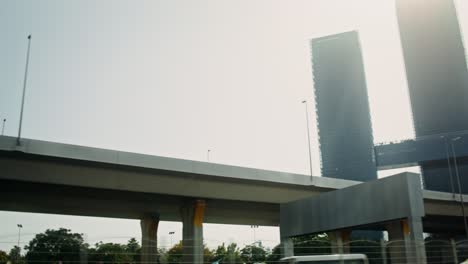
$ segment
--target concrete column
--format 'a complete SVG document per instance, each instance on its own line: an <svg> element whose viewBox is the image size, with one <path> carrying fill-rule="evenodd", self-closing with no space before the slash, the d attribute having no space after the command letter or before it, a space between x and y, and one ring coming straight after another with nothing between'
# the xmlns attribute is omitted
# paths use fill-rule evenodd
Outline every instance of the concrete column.
<svg viewBox="0 0 468 264"><path fill-rule="evenodd" d="M406 249L404 240L405 240L403 232L403 228L402 224L400 220L394 221L386 224L386 229L388 233L389 241L387 248L389 252L390 256L390 263L406 263Z"/></svg>
<svg viewBox="0 0 468 264"><path fill-rule="evenodd" d="M388 263L387 258L386 246L386 242L382 239L380 240L381 254L382 262L380 263L385 264L387 264Z"/></svg>
<svg viewBox="0 0 468 264"><path fill-rule="evenodd" d="M158 213L153 215L148 215L144 217L140 220L140 224L142 233L142 243L141 256L140 254L142 264L154 264L158 262L157 247L157 233L159 222L159 217Z"/></svg>
<svg viewBox="0 0 468 264"><path fill-rule="evenodd" d="M327 233L330 241L330 243L332 254L346 254L350 253L350 249L349 244L351 234L351 230L339 230L335 231L332 231Z"/></svg>
<svg viewBox="0 0 468 264"><path fill-rule="evenodd" d="M453 238L451 239L450 240L451 247L453 259L453 263L459 263L458 258L457 250L456 245L456 243L454 239Z"/></svg>
<svg viewBox="0 0 468 264"><path fill-rule="evenodd" d="M407 219L408 228L406 231L404 228L405 240L406 245L407 243L407 248L410 248L410 253L408 257L411 263L426 264L426 256L424 240L422 218L420 217L416 217Z"/></svg>
<svg viewBox="0 0 468 264"><path fill-rule="evenodd" d="M281 241L281 258L289 257L294 256L294 244L292 239L290 238L282 238Z"/></svg>
<svg viewBox="0 0 468 264"><path fill-rule="evenodd" d="M187 204L181 208L181 214L183 225L183 238L182 242L183 250L183 257L182 259L184 263L202 264L204 255L203 252L204 247L203 244L203 225L205 209L206 205L204 200L197 200Z"/></svg>
<svg viewBox="0 0 468 264"><path fill-rule="evenodd" d="M394 221L386 225L389 236L390 243L388 247L390 254L392 263L415 263L422 264L426 263L426 258L421 218L409 218L404 220Z"/></svg>

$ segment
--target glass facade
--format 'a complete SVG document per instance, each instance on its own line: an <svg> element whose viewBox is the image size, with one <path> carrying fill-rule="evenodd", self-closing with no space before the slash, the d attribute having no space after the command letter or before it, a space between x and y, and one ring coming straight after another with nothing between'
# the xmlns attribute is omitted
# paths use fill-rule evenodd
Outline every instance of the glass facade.
<svg viewBox="0 0 468 264"><path fill-rule="evenodd" d="M450 139L452 133L468 130L468 73L463 44L455 6L453 0L396 0L397 13L407 77L412 110L414 127L417 137L433 135L443 135ZM453 159L450 172L447 160L434 162L429 161L422 163L421 167L426 189L442 191L451 191L450 174L455 175ZM457 168L461 177L462 184L468 188L468 177L463 176L468 173L468 165L465 158L458 158ZM458 192L458 186L454 189Z"/></svg>
<svg viewBox="0 0 468 264"><path fill-rule="evenodd" d="M319 38L312 40L312 57L316 107L318 123L322 176L361 181L376 180L377 176L373 146L373 139L369 107L364 68L358 33L353 31Z"/></svg>

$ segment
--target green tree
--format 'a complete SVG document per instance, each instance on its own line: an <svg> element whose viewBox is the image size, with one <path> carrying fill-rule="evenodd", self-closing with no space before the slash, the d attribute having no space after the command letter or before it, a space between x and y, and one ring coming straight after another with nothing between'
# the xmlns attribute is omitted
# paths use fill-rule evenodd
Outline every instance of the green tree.
<svg viewBox="0 0 468 264"><path fill-rule="evenodd" d="M106 243L100 242L95 244L95 248L89 250L89 263L97 263L101 262L106 263L129 263L133 262L132 255L128 254L126 245L122 245L117 243Z"/></svg>
<svg viewBox="0 0 468 264"><path fill-rule="evenodd" d="M231 243L226 247L224 243L222 245L218 246L216 250L213 253L210 261L213 262L218 261L221 263L242 263L241 255L239 249L235 243Z"/></svg>
<svg viewBox="0 0 468 264"><path fill-rule="evenodd" d="M160 262L162 263L162 262L170 264L177 264L182 263L183 249L182 241L179 242L179 243L175 245L167 251L163 249L158 249ZM211 263L211 262L213 258L213 251L211 251L205 244L203 252L204 256L204 261L207 262Z"/></svg>
<svg viewBox="0 0 468 264"><path fill-rule="evenodd" d="M24 263L24 256L21 256L21 250L18 246L14 246L10 251L8 255L9 255L9 260L14 264L20 264Z"/></svg>
<svg viewBox="0 0 468 264"><path fill-rule="evenodd" d="M282 258L281 251L281 245L276 245L267 256L266 259L266 263L278 263L281 258Z"/></svg>
<svg viewBox="0 0 468 264"><path fill-rule="evenodd" d="M0 251L0 263L3 264L8 262L9 258L7 253L1 250Z"/></svg>
<svg viewBox="0 0 468 264"><path fill-rule="evenodd" d="M168 264L179 264L182 260L183 253L182 252L182 241L180 241L180 242L176 244L171 248L167 251L166 258Z"/></svg>
<svg viewBox="0 0 468 264"><path fill-rule="evenodd" d="M71 233L69 229L61 228L57 230L48 229L43 233L37 234L29 243L25 248L28 251L25 257L28 264L58 263L60 261L65 264L77 262L80 260L80 256L83 250L87 250L88 245L84 243L82 234L75 233Z"/></svg>
<svg viewBox="0 0 468 264"><path fill-rule="evenodd" d="M294 255L308 255L327 254L331 254L330 242L328 236L325 234L317 234L315 235L306 235L292 238L294 246ZM267 255L266 260L267 263L276 263L283 257L281 254L281 244L274 247L271 252Z"/></svg>
<svg viewBox="0 0 468 264"><path fill-rule="evenodd" d="M240 250L241 255L241 259L247 264L252 264L258 262L263 262L267 259L266 258L268 252L267 251L263 246L259 245L248 245L246 246Z"/></svg>
<svg viewBox="0 0 468 264"><path fill-rule="evenodd" d="M211 259L212 260L214 255L214 251L210 250L205 244L204 246L204 262L208 262L211 263Z"/></svg>
<svg viewBox="0 0 468 264"><path fill-rule="evenodd" d="M126 247L126 251L131 258L132 258L133 262L138 262L140 261L141 247L137 240L135 238L131 238L127 243Z"/></svg>
<svg viewBox="0 0 468 264"><path fill-rule="evenodd" d="M164 263L164 264L168 263L168 259L167 261L168 256L168 252L166 248L159 248L157 249L158 255L159 264L160 263Z"/></svg>

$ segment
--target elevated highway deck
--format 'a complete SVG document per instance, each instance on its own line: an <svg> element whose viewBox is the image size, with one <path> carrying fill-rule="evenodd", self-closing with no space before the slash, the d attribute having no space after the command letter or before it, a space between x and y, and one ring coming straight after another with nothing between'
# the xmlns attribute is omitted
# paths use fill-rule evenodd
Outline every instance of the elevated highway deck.
<svg viewBox="0 0 468 264"><path fill-rule="evenodd" d="M279 225L279 212L280 204L317 195L323 192L349 187L360 183L353 181L280 172L155 156L27 139L22 139L22 144L17 146L15 137L0 136L0 182L3 187L3 197L0 201L0 210L127 218L138 219L149 213L159 212L161 220L180 221L179 207L190 199L205 199L207 204L205 222L212 223L239 224ZM459 203L460 197L455 194L423 190L426 215L439 216L461 216ZM468 196L464 196L464 201L468 201Z"/></svg>
<svg viewBox="0 0 468 264"><path fill-rule="evenodd" d="M207 205L205 222L215 223L242 224L279 225L279 204L318 194L325 191L343 188L359 183L345 180L317 177L210 163L132 153L27 139L23 139L20 146L16 146L16 138L1 136L0 142L0 181L2 186L6 186L4 198L0 200L0 210L5 210L128 218L139 218L149 213L158 212L162 220L180 221L179 207L189 199L204 199Z"/></svg>

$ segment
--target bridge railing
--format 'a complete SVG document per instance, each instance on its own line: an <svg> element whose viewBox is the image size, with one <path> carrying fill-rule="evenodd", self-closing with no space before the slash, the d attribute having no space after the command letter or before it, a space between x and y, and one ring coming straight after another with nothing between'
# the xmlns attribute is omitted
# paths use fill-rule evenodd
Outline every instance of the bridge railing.
<svg viewBox="0 0 468 264"><path fill-rule="evenodd" d="M375 145L377 146L393 144L397 144L410 141L420 141L437 138L454 138L458 136L468 136L468 130L462 130L458 131L449 133L440 133L424 136L413 137L396 140L390 141L377 142Z"/></svg>

